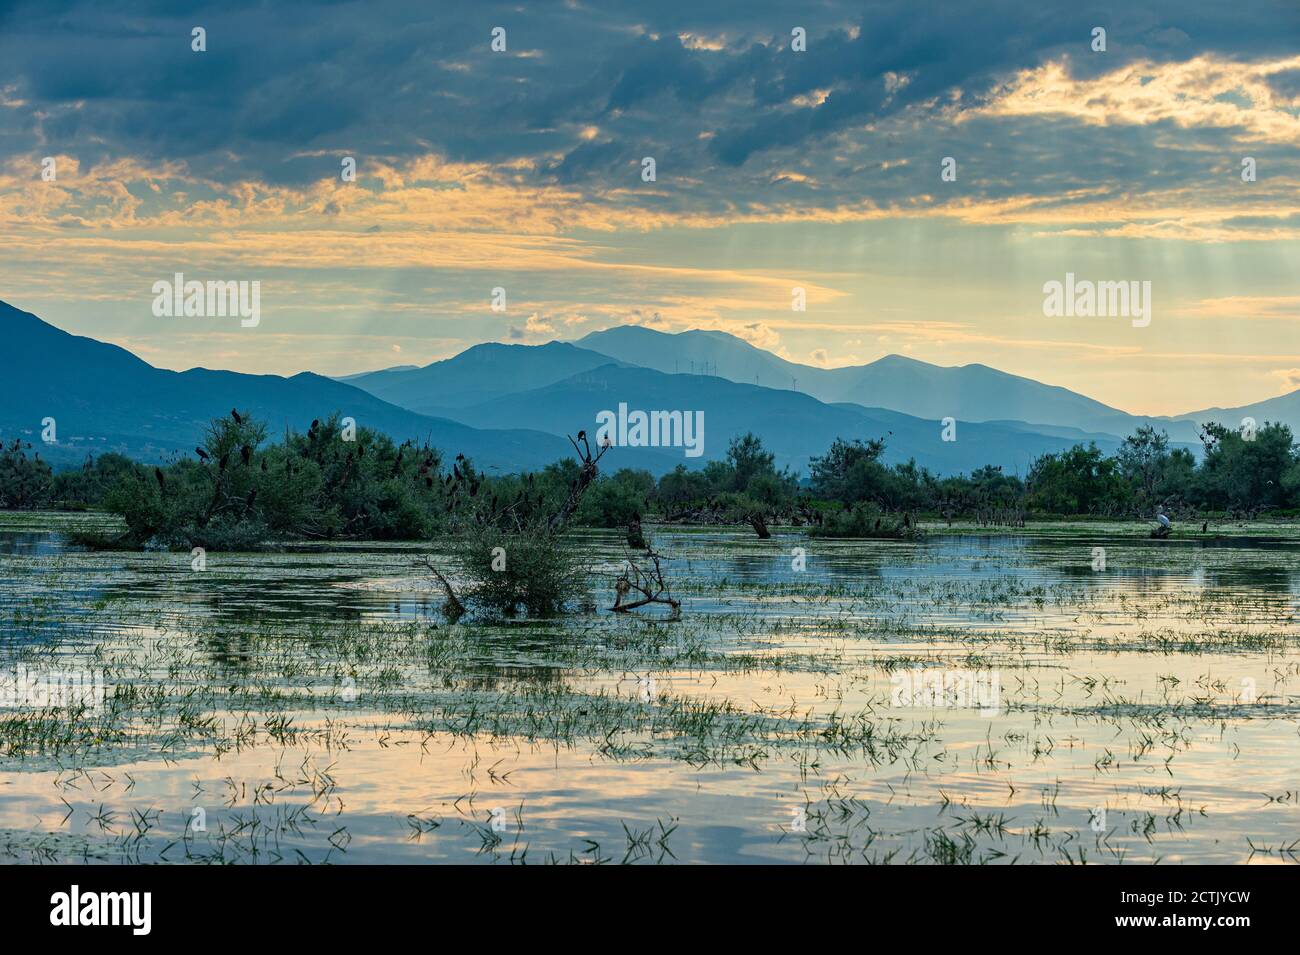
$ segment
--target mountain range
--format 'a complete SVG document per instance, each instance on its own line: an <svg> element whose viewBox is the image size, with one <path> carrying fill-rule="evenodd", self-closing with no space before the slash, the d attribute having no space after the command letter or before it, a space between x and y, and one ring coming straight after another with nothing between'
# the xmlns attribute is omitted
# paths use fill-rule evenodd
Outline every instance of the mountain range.
<svg viewBox="0 0 1300 955"><path fill-rule="evenodd" d="M420 415L381 400L356 387L308 372L288 377L248 374L199 368L181 372L155 368L121 347L65 332L0 301L0 332L7 347L6 371L0 378L0 439L22 438L53 464L80 463L89 452L117 451L143 461L162 461L176 454L188 454L201 441L207 423L237 407L268 423L272 433L285 426L304 432L313 419L338 411L401 440L412 438L502 469L534 468L562 456L570 447L561 436L523 429L507 429L487 434L458 422ZM42 421L54 418L56 443L41 442Z"/></svg>
<svg viewBox="0 0 1300 955"><path fill-rule="evenodd" d="M1194 422L1131 415L1072 391L1008 373L980 364L944 367L893 354L866 365L835 368L822 368L790 362L724 332L695 330L670 335L640 326L623 326L589 334L577 343L594 351L665 372L686 370L688 363L730 380L774 388L800 390L826 403L847 402L899 411L921 418L938 420L948 416L971 422L1009 420L1105 433L1121 439L1142 422L1165 428L1176 442L1197 442L1197 431Z"/></svg>
<svg viewBox="0 0 1300 955"><path fill-rule="evenodd" d="M449 453L465 453L485 469L536 469L571 452L564 434L593 429L602 410L703 412L705 438L701 457L688 457L682 447L621 447L608 460L612 467L645 467L658 475L682 463L691 468L724 456L731 438L748 430L759 434L780 465L806 473L810 457L823 453L834 438L886 439L886 461L912 460L943 475L992 464L1022 475L1035 457L1090 440L1109 453L1142 423L1165 429L1175 444L1199 450L1199 425L1214 420L1236 428L1243 417L1284 422L1300 433L1300 391L1234 409L1213 408L1167 418L1131 415L1075 392L981 365L943 367L895 355L861 366L828 369L791 362L724 332L697 330L671 334L637 326L615 327L569 342L523 345L485 343L424 367L404 366L334 378L306 372L288 378L196 368L181 372L157 368L117 346L64 332L0 301L0 326L13 353L0 384L0 437L23 436L55 463L80 462L88 451L115 449L142 460L160 460L193 449L209 420L236 407L269 422L273 432L286 425L301 430L313 419L337 411L400 439L426 440ZM42 420L57 420L58 444L38 444Z"/></svg>

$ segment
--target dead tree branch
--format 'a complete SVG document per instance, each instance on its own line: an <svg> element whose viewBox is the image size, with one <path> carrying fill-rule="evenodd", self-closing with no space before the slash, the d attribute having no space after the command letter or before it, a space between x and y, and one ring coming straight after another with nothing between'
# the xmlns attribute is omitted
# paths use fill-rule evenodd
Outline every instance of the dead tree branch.
<svg viewBox="0 0 1300 955"><path fill-rule="evenodd" d="M443 609L450 623L454 623L466 614L466 608L455 592L450 583L434 564L430 556L424 556L421 561L443 588L447 599Z"/></svg>
<svg viewBox="0 0 1300 955"><path fill-rule="evenodd" d="M627 567L615 580L616 600L610 611L618 613L626 613L651 604L667 605L671 610L671 620L680 617L681 601L672 597L669 585L664 577L660 562L660 555L649 552L650 566L643 567L631 558L627 559ZM641 597L625 603L626 598L634 591Z"/></svg>
<svg viewBox="0 0 1300 955"><path fill-rule="evenodd" d="M568 437L578 455L581 463L580 471L562 505L550 518L549 529L553 532L557 531L565 525L577 509L588 486L595 480L599 473L597 463L611 446L608 442L602 445L593 457L585 431L579 431L576 439Z"/></svg>

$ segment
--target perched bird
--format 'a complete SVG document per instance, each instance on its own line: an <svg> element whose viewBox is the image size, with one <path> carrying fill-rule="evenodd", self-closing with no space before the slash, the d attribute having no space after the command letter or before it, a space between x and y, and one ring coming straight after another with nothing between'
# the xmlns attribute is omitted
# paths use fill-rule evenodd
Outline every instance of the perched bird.
<svg viewBox="0 0 1300 955"><path fill-rule="evenodd" d="M233 419L236 424L242 424L243 420L237 411L238 410L232 408L231 414Z"/></svg>
<svg viewBox="0 0 1300 955"><path fill-rule="evenodd" d="M251 464L252 451L249 445L243 445L240 450L242 463L246 466Z"/></svg>
<svg viewBox="0 0 1300 955"><path fill-rule="evenodd" d="M166 484L164 475L160 468L155 467L154 472L157 482L161 490L166 490Z"/></svg>
<svg viewBox="0 0 1300 955"><path fill-rule="evenodd" d="M209 453L201 447L196 446L195 450L196 454L202 461L207 462L210 457Z"/></svg>
<svg viewBox="0 0 1300 955"><path fill-rule="evenodd" d="M229 460L229 451L228 453L223 454L219 461L219 469L223 471L225 470L228 464Z"/></svg>

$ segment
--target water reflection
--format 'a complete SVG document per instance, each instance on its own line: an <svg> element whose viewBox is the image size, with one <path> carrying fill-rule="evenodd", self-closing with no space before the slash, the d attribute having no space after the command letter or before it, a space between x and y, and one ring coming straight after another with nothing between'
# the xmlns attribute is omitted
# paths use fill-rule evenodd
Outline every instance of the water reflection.
<svg viewBox="0 0 1300 955"><path fill-rule="evenodd" d="M936 534L919 543L813 540L787 533L762 542L748 532L658 529L652 533L686 608L680 624L658 624L601 613L456 631L440 618L441 597L413 562L420 548L361 545L257 555L209 555L209 570L192 572L187 554L105 554L76 549L57 533L0 532L0 622L6 655L33 639L72 662L143 659L167 680L256 691L208 727L206 711L190 700L184 718L204 731L173 749L143 719L137 746L102 744L89 757L122 784L85 792L66 787L68 762L39 753L1 758L0 853L30 852L25 832L88 840L112 862L114 850L92 822L97 803L169 812L160 850L193 804L207 805L213 825L248 834L251 814L273 829L273 851L317 861L507 861L518 848L578 861L1081 861L1196 862L1295 861L1271 849L1293 842L1300 670L1294 661L1300 545L1274 537L1162 542L1087 530L1033 536ZM995 673L1001 697L994 708L895 697L898 673ZM625 549L616 534L581 533L576 540L602 570L592 578L600 607ZM237 837L226 838L220 861L264 861ZM309 807L314 824L282 825L292 807ZM357 698L334 697L340 680L356 678ZM167 643L170 655L151 661L146 641ZM1090 828L1100 806L1109 820L1103 835ZM492 830L492 809L504 809L507 829ZM149 718L168 727L173 714L164 705ZM319 705L292 694L308 686ZM276 798L256 804L258 786Z"/></svg>

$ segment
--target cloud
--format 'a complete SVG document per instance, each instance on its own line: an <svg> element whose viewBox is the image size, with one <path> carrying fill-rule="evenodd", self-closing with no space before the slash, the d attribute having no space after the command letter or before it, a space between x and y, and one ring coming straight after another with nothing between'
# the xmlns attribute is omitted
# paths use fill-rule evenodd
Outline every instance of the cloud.
<svg viewBox="0 0 1300 955"><path fill-rule="evenodd" d="M533 313L527 320L525 324L525 332L531 336L552 335L555 333L555 327L548 321L540 317L537 313Z"/></svg>
<svg viewBox="0 0 1300 955"><path fill-rule="evenodd" d="M732 325L725 330L755 346L767 350L775 350L779 349L781 342L779 334L765 324L757 322L738 325Z"/></svg>
<svg viewBox="0 0 1300 955"><path fill-rule="evenodd" d="M1281 393L1285 394L1300 389L1300 368L1292 367L1292 368L1273 369L1270 374L1275 377L1281 379L1282 387Z"/></svg>
<svg viewBox="0 0 1300 955"><path fill-rule="evenodd" d="M1067 61L1050 62L1038 68L1020 72L1015 79L998 90L989 105L970 114L1009 117L1050 115L1075 119L1091 126L1165 124L1184 129L1231 131L1236 139L1283 143L1300 143L1300 116L1294 115L1289 100L1280 101L1269 81L1273 75L1289 74L1300 68L1300 56L1253 62L1241 62L1205 55L1182 62L1164 64L1142 59L1096 77L1071 77Z"/></svg>
<svg viewBox="0 0 1300 955"><path fill-rule="evenodd" d="M556 333L556 327L549 318L544 317L536 312L532 312L525 321L524 326L510 325L507 329L507 337L513 341L522 341L535 342L548 340L554 338Z"/></svg>
<svg viewBox="0 0 1300 955"><path fill-rule="evenodd" d="M1004 0L946 10L821 0L807 9L808 52L791 51L789 4L636 3L444 5L433 19L421 3L385 0L366 5L307 2L197 4L183 12L149 0L126 0L109 8L83 0L0 3L0 253L7 262L5 296L63 306L65 318L114 310L117 339L175 334L139 324L140 300L153 280L170 274L263 279L268 327L291 328L274 360L300 362L312 339L335 361L341 339L374 333L381 357L396 334L420 358L500 335L526 342L629 321L665 329L720 328L765 347L842 359L836 331L853 328L938 359L960 350L983 359L1091 363L1151 354L1129 339L1053 340L1019 325L1017 290L1049 253L1166 272L1185 297L1196 336L1239 330L1256 317L1284 336L1296 315L1288 294L1300 224L1300 67L1293 44L1300 19L1294 0L1265 0L1248 15L1216 0L1159 0L1098 10ZM510 288L510 324L486 309L494 285ZM1108 28L1109 51L1093 55L1087 42L1097 22ZM970 315L958 293L974 289L995 302ZM188 31L198 22L208 30L208 53L191 52ZM507 26L510 54L489 51L489 29ZM790 312L790 288L807 288L809 312ZM658 182L640 181L640 157L656 156ZM941 157L957 158L957 182L939 181ZM1258 160L1258 181L1240 181L1243 155ZM357 182L340 181L342 157L357 159ZM57 157L57 181L39 178L43 157ZM241 348L241 361L272 361L272 352Z"/></svg>
<svg viewBox="0 0 1300 955"><path fill-rule="evenodd" d="M1205 318L1257 321L1282 321L1300 323L1300 296L1294 295L1265 296L1257 295L1240 295L1203 299L1185 309L1189 315Z"/></svg>

